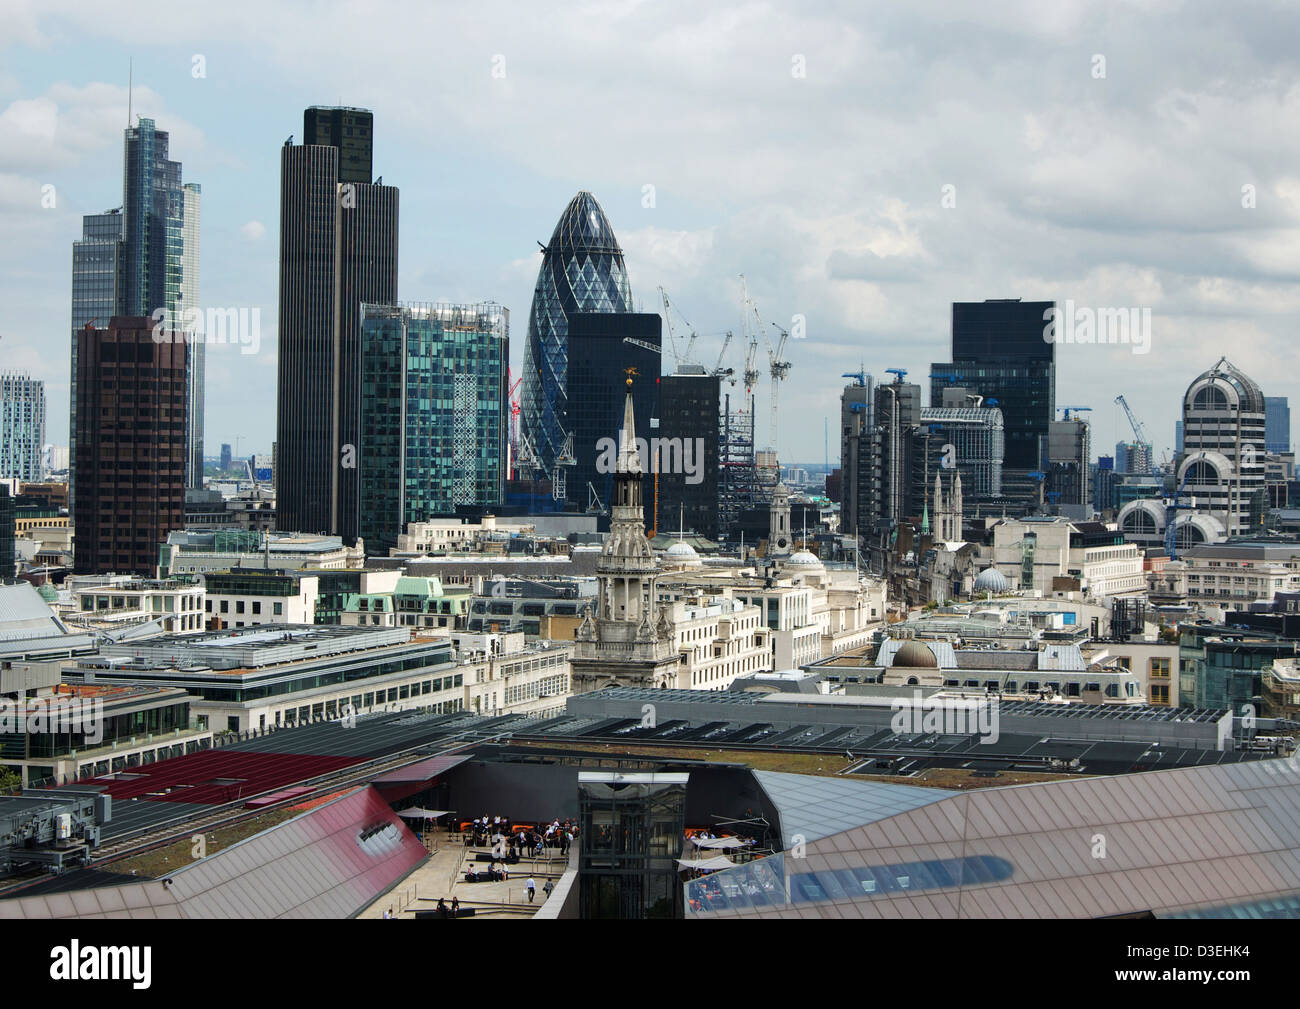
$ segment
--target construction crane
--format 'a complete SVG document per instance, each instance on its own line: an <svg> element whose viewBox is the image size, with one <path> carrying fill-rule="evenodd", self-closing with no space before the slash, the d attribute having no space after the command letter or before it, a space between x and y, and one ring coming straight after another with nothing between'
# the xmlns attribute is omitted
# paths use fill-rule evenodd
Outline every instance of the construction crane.
<svg viewBox="0 0 1300 1009"><path fill-rule="evenodd" d="M1149 446L1151 443L1142 425L1129 406L1123 394L1119 394L1116 398L1114 402L1120 405L1124 411L1129 423L1133 430L1136 441Z"/></svg>
<svg viewBox="0 0 1300 1009"><path fill-rule="evenodd" d="M535 506L536 488L536 473L543 471L539 456L529 437L526 433L521 432L519 442L519 455L517 464L518 470L521 474L531 472L532 491L530 498Z"/></svg>
<svg viewBox="0 0 1300 1009"><path fill-rule="evenodd" d="M679 351L679 344L673 327L671 314L674 309L662 285L658 289L662 299L665 324L668 331L670 345L675 361L679 365L693 363L692 357L695 345L698 339L698 335L679 310L678 315L691 331L685 353Z"/></svg>
<svg viewBox="0 0 1300 1009"><path fill-rule="evenodd" d="M733 368L723 368L722 363L726 353L733 339L733 333L730 331L726 331L723 345L714 368L710 373L713 377L718 378L726 377L730 380L731 386L735 384L735 372Z"/></svg>
<svg viewBox="0 0 1300 1009"><path fill-rule="evenodd" d="M642 349L647 350L662 355L662 347L648 342L626 336L622 342L636 346Z"/></svg>
<svg viewBox="0 0 1300 1009"><path fill-rule="evenodd" d="M865 387L867 383L865 369L861 367L858 372L852 373L843 373L841 377L850 378L855 378L857 387Z"/></svg>
<svg viewBox="0 0 1300 1009"><path fill-rule="evenodd" d="M954 384L963 380L963 376L952 373L931 373L929 378L943 380Z"/></svg>
<svg viewBox="0 0 1300 1009"><path fill-rule="evenodd" d="M1070 411L1077 413L1093 410L1091 407L1083 406L1064 406L1056 408L1063 411L1064 415L1062 419L1066 421L1070 420ZM1076 417L1075 420L1080 419Z"/></svg>
<svg viewBox="0 0 1300 1009"><path fill-rule="evenodd" d="M565 433L561 426L560 431L565 435L563 444L555 459L552 483L552 496L555 501L564 501L567 496L567 468L576 465L576 459L574 453L573 434Z"/></svg>
<svg viewBox="0 0 1300 1009"><path fill-rule="evenodd" d="M898 382L901 382L902 380L908 373L907 369L895 368L888 368L884 371L895 375Z"/></svg>
<svg viewBox="0 0 1300 1009"><path fill-rule="evenodd" d="M757 335L752 332L750 324L750 310L751 304L747 291L747 283L743 274L740 275L742 286L742 331L747 341L747 350L743 378L747 393L751 393L759 378L759 372L755 366L755 359L758 347Z"/></svg>
<svg viewBox="0 0 1300 1009"><path fill-rule="evenodd" d="M508 394L507 399L509 406L509 446L511 454L511 462L507 469L508 473L513 468L517 474L518 466L520 426L521 402L519 395L519 391L522 381L522 376L511 384L508 370Z"/></svg>
<svg viewBox="0 0 1300 1009"><path fill-rule="evenodd" d="M775 323L770 324L779 331L780 338L775 350L768 341L769 368L772 385L771 398L771 437L773 449L776 450L778 446L778 403L780 383L786 379L792 364L782 356L790 333Z"/></svg>

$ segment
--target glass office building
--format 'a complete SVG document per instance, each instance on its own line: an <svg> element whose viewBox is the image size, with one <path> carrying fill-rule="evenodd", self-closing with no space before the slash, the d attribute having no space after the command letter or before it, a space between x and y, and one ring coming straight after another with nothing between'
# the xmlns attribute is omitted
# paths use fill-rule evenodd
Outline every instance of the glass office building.
<svg viewBox="0 0 1300 1009"><path fill-rule="evenodd" d="M952 361L931 365L931 405L943 402L943 388L961 387L984 397L983 407L997 406L1003 413L1005 438L1004 466L1027 471L1039 469L1050 423L1055 419L1055 344L1044 340L1043 334L1051 319L1046 313L1055 307L1054 302L1022 302L1017 299L952 304Z"/></svg>
<svg viewBox="0 0 1300 1009"><path fill-rule="evenodd" d="M698 365L680 365L675 373L660 379L660 414L659 437L666 439L682 465L661 467L658 508L659 526L667 530L681 527L713 540L719 539L719 472L721 393L721 381ZM690 467L685 466L687 451L690 455Z"/></svg>
<svg viewBox="0 0 1300 1009"><path fill-rule="evenodd" d="M575 313L631 313L632 301L622 250L602 209L591 192L581 191L569 202L545 248L533 297L525 355L522 394L522 432L535 448L541 468L550 475L570 430L568 424L569 319Z"/></svg>
<svg viewBox="0 0 1300 1009"><path fill-rule="evenodd" d="M46 400L44 383L25 374L0 373L0 479L16 479L23 482L36 482L42 479L42 450L45 443Z"/></svg>
<svg viewBox="0 0 1300 1009"><path fill-rule="evenodd" d="M565 498L580 509L588 507L593 489L604 507L609 508L613 493L613 473L609 454L601 465L602 447L616 444L623 420L626 392L627 368L635 369L637 376L632 387L637 437L645 439L649 450L651 439L660 433L655 424L660 415L658 378L661 366L660 353L653 349L660 346L662 319L657 313L573 313L568 320L567 411L563 422L573 439L574 465L565 467ZM648 469L643 486L647 525L653 526L655 501L652 464Z"/></svg>
<svg viewBox="0 0 1300 1009"><path fill-rule="evenodd" d="M508 445L507 367L509 358L509 311L493 303L470 305L362 305L361 312L361 440L357 459L360 491L360 535L370 550L388 551L409 523L456 514L457 508L501 504Z"/></svg>
<svg viewBox="0 0 1300 1009"><path fill-rule="evenodd" d="M1288 397L1271 397L1265 396L1266 426L1265 440L1267 453L1287 453L1291 451L1291 429Z"/></svg>
<svg viewBox="0 0 1300 1009"><path fill-rule="evenodd" d="M113 316L121 313L118 301L120 274L124 261L123 220L121 207L103 213L83 216L83 237L73 243L72 269L71 346L69 436L70 444L74 444L77 431L78 333L88 322L105 328ZM69 452L69 488L70 504L75 498L75 452Z"/></svg>

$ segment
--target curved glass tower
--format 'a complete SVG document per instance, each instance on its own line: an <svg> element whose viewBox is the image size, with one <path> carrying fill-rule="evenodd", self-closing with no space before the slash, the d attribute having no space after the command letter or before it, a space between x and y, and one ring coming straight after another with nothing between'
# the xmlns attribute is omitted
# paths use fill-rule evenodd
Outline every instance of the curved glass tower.
<svg viewBox="0 0 1300 1009"><path fill-rule="evenodd" d="M545 248L532 303L525 354L522 394L523 432L535 446L541 466L550 474L566 436L568 344L568 318L575 313L625 313L633 310L623 253L601 207L591 192L581 191L569 202Z"/></svg>

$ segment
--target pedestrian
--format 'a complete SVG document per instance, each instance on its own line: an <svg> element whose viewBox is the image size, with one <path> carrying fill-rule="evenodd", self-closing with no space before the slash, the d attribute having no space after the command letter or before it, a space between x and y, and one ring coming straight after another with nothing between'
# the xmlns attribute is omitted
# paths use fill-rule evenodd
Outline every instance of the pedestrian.
<svg viewBox="0 0 1300 1009"><path fill-rule="evenodd" d="M554 884L552 880L548 879L543 888L546 897L549 898L554 888Z"/></svg>
<svg viewBox="0 0 1300 1009"><path fill-rule="evenodd" d="M529 902L533 902L535 897L536 885L535 880L531 877L529 877L526 882L526 886Z"/></svg>
<svg viewBox="0 0 1300 1009"><path fill-rule="evenodd" d="M448 917L448 909L445 898L440 898L438 902L437 909L440 917L444 919Z"/></svg>

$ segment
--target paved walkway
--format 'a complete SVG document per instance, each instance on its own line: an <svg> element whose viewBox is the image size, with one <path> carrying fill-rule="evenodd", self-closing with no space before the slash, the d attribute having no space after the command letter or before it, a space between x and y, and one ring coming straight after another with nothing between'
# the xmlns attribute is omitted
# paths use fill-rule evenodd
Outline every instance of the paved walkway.
<svg viewBox="0 0 1300 1009"><path fill-rule="evenodd" d="M382 919L386 910L392 908L395 918L412 919L414 910L435 910L439 898L445 898L448 904L457 896L462 908L476 908L476 917L513 918L529 917L547 898L543 888L548 878L557 881L567 867L567 858L562 859L555 848L550 860L525 858L514 865L506 866L510 877L504 881L469 883L464 880L464 873L472 866L478 870L486 870L489 863L477 861L474 855L490 853L491 849L467 847L455 840L450 841L440 832L437 836L438 850L425 862L364 910L358 917ZM528 902L525 884L531 874L537 884L537 891L533 904Z"/></svg>

